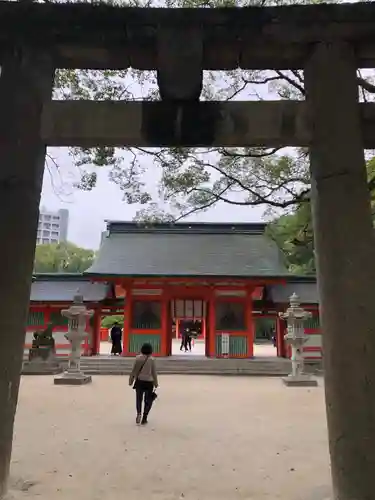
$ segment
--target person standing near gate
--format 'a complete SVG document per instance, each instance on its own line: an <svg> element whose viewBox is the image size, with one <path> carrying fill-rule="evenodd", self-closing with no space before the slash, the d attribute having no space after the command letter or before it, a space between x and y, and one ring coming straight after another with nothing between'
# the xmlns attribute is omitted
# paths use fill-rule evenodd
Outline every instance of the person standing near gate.
<svg viewBox="0 0 375 500"><path fill-rule="evenodd" d="M188 350L188 348L190 331L188 327L188 323L185 321L181 321L180 324L181 340L180 351L184 350L186 353Z"/></svg>
<svg viewBox="0 0 375 500"><path fill-rule="evenodd" d="M111 336L112 345L111 354L114 355L121 355L122 353L122 330L118 322L115 322L111 330L110 336Z"/></svg>
<svg viewBox="0 0 375 500"><path fill-rule="evenodd" d="M136 409L137 413L136 420L136 424L146 425L148 422L148 416L153 403L157 396L155 390L158 386L158 379L155 361L152 355L153 350L151 344L145 342L141 349L141 353L136 358L133 365L132 371L129 378L129 385L132 386L136 393ZM144 402L143 415L142 417L142 408Z"/></svg>

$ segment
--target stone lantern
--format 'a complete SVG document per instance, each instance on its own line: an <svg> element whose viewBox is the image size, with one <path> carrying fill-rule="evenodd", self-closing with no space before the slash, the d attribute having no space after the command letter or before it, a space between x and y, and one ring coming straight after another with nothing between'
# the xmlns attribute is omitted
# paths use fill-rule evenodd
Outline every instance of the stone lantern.
<svg viewBox="0 0 375 500"><path fill-rule="evenodd" d="M87 320L90 317L94 314L94 310L88 310L83 302L83 296L79 292L74 296L73 305L68 309L60 311L62 315L68 318L68 331L65 336L70 343L71 349L69 356L68 368L62 375L54 378L54 383L58 385L82 385L91 382L91 376L85 374L81 371L80 366L81 351L82 342L89 334L85 331Z"/></svg>
<svg viewBox="0 0 375 500"><path fill-rule="evenodd" d="M292 373L287 377L283 378L283 382L289 386L316 386L318 382L309 375L304 373L304 365L303 346L308 338L305 333L304 326L305 321L311 317L311 313L303 309L300 305L299 297L294 292L290 299L290 306L285 313L279 313L279 316L287 322L287 333L284 337L287 344L291 346L292 354L291 358L292 366Z"/></svg>

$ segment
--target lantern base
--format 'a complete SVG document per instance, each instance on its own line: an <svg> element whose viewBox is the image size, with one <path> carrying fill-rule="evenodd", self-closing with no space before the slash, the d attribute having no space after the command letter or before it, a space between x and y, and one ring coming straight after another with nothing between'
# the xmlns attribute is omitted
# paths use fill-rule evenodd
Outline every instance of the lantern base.
<svg viewBox="0 0 375 500"><path fill-rule="evenodd" d="M84 373L80 372L73 373L68 371L67 371L60 376L54 378L54 384L57 385L85 385L92 382L92 378L91 375L85 375Z"/></svg>
<svg viewBox="0 0 375 500"><path fill-rule="evenodd" d="M318 384L317 380L313 378L308 375L302 375L294 376L290 375L282 378L283 384L289 387L314 387L318 386Z"/></svg>

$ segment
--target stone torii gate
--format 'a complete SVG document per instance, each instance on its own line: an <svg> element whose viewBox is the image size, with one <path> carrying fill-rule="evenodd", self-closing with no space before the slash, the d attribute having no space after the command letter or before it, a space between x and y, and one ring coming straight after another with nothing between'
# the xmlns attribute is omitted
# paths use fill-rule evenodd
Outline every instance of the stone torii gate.
<svg viewBox="0 0 375 500"><path fill-rule="evenodd" d="M310 147L313 215L315 232L325 360L328 426L335 498L339 500L367 500L374 498L373 477L375 466L375 294L374 240L363 148L375 148L375 108L373 104L359 104L356 72L358 67L375 67L375 4L327 5L232 9L136 9L83 4L39 4L0 2L0 219L2 275L0 285L0 496L5 490L11 447L14 414L16 407L35 243L46 146L175 146L305 146ZM142 70L157 70L161 102L51 102L54 69L59 68L122 69L130 66ZM245 69L305 69L306 102L199 102L203 70L231 70L239 67Z"/></svg>

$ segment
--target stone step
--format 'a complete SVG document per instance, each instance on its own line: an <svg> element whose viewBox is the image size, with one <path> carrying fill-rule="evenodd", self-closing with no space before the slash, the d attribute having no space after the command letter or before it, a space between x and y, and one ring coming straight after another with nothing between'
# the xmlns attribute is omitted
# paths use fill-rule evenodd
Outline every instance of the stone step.
<svg viewBox="0 0 375 500"><path fill-rule="evenodd" d="M158 372L165 371L182 371L186 372L197 369L202 370L211 371L209 370L222 371L226 371L230 370L239 371L247 371L251 372L258 371L281 371L279 372L290 371L287 367L271 367L267 366L249 367L219 367L201 366L197 365L197 366L184 367L174 366L162 366L158 367ZM82 370L116 370L126 371L126 372L130 373L132 367L112 366L105 366L105 367L98 365L81 365Z"/></svg>
<svg viewBox="0 0 375 500"><path fill-rule="evenodd" d="M290 361L286 359L277 359L267 358L259 360L260 359L211 359L207 358L197 359L198 358L185 360L170 358L156 358L157 365L168 364L170 365L175 364L181 366L201 364L218 366L221 365L229 366L240 365L275 365L279 366L286 365L290 365ZM135 358L114 358L110 359L106 358L99 358L94 357L90 358L81 358L81 364L96 364L98 363L103 365L107 364L112 366L117 364L122 366L127 365L132 366Z"/></svg>
<svg viewBox="0 0 375 500"><path fill-rule="evenodd" d="M209 374L213 373L222 374L241 374L239 373L248 374L270 374L281 375L288 374L291 370L271 369L271 370L266 368L258 369L240 369L242 368L235 369L231 368L225 369L214 369L198 367L195 367L188 370L184 370L176 368L161 369L157 371L160 374L185 374L202 373ZM110 373L129 374L130 370L119 368L107 367L109 368L104 369L101 367L82 367L82 369L85 373L92 374L103 374Z"/></svg>
<svg viewBox="0 0 375 500"><path fill-rule="evenodd" d="M206 358L184 359L170 357L172 358L161 358L157 359L157 363L158 373L162 375L174 374L205 375L232 375L263 376L283 376L289 374L291 370L291 364L289 360L277 358L247 359L210 359ZM85 357L81 359L81 368L86 374L93 375L128 375L132 368L134 362L134 358L105 358L97 357L87 358ZM24 373L27 372L28 361L24 361ZM64 368L67 364L67 360L62 360L61 364Z"/></svg>
<svg viewBox="0 0 375 500"><path fill-rule="evenodd" d="M290 374L290 362L280 363L274 362L254 363L250 360L209 360L182 362L165 360L164 362L158 361L158 373L162 375L165 374L186 374L239 375L256 375L279 376ZM81 362L82 371L89 374L129 374L132 367L132 363L122 361L114 363L100 362Z"/></svg>
<svg viewBox="0 0 375 500"><path fill-rule="evenodd" d="M255 367L253 366L248 367L238 366L227 367L219 366L204 366L200 365L186 366L171 365L171 366L166 365L162 365L158 367L158 371L176 370L187 371L193 370L198 368L202 370L236 370L259 371L263 370L284 371L290 371L290 368L287 366L280 367L276 366L264 366L260 365ZM118 369L127 371L131 372L131 367L125 366L113 366L91 365L81 365L83 370L88 369L100 369L104 370L109 369Z"/></svg>
<svg viewBox="0 0 375 500"><path fill-rule="evenodd" d="M250 364L246 365L236 364L231 365L219 364L208 364L192 363L190 364L166 363L156 365L158 370L165 369L176 369L187 370L196 368L219 369L249 369L258 370L263 368L270 369L281 369L283 370L291 368L289 364L282 365L272 364ZM104 368L102 369L110 368L131 369L133 365L125 364L117 364L85 363L81 363L82 368Z"/></svg>

